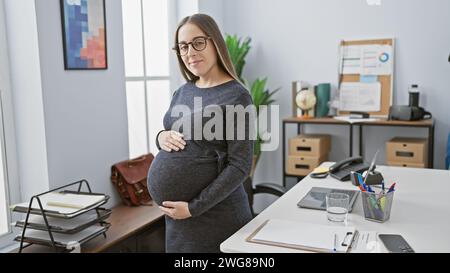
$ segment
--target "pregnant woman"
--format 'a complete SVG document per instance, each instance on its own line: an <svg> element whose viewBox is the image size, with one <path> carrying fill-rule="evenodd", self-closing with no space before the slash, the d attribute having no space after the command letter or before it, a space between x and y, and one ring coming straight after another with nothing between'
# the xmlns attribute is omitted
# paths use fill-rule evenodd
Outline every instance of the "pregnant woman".
<svg viewBox="0 0 450 273"><path fill-rule="evenodd" d="M250 172L254 144L249 135L249 116L238 118L234 115L232 125L226 119L226 115L213 114L208 117L204 114L200 117L200 129L195 123L199 114L205 113L208 108L225 110L228 106L247 106L252 104L251 96L238 80L223 38L217 25L210 16L203 14L194 14L183 19L178 26L175 36L175 47L181 72L187 82L175 91L169 109L164 117L163 124L165 129L158 134L156 142L160 150L152 163L148 176L148 188L151 196L165 214L166 228L166 252L219 252L221 243L252 219L247 195L242 184ZM201 134L205 125L213 117L224 122L217 122L214 130L220 137L211 138ZM231 135L239 135L239 124L245 124L245 138L229 138L231 128ZM189 110L189 115L175 115L179 109Z"/></svg>

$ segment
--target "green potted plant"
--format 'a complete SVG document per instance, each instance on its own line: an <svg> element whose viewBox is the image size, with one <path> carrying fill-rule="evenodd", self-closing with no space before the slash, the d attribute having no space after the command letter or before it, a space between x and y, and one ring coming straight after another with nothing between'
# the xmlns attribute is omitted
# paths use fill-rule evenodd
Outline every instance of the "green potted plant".
<svg viewBox="0 0 450 273"><path fill-rule="evenodd" d="M242 75L245 64L245 59L250 49L251 38L247 37L243 40L235 35L226 34L225 40L229 53L237 74L242 83L245 84L250 91L254 105L256 106L258 117L259 115L259 106L272 104L274 101L271 97L281 88L278 88L272 91L266 88L267 81L267 77L263 78L264 79L256 78L250 85L248 82ZM261 154L261 146L262 140L260 137L261 133L258 127L257 137L254 148L252 171L250 176L253 177L255 170Z"/></svg>

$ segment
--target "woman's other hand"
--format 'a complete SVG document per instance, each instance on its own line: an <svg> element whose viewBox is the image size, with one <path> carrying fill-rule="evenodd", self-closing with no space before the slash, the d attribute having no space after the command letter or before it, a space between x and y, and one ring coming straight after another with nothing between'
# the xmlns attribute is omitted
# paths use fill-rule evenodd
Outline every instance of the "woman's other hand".
<svg viewBox="0 0 450 273"><path fill-rule="evenodd" d="M158 138L158 142L161 148L162 149L168 152L171 152L172 150L177 151L183 150L186 144L187 143L183 140L184 135L178 132L171 130L169 131L164 131L159 134Z"/></svg>
<svg viewBox="0 0 450 273"><path fill-rule="evenodd" d="M165 201L161 204L164 206L159 206L160 209L168 216L176 220L184 219L188 218L192 216L190 213L187 202L180 201L176 202L169 201Z"/></svg>

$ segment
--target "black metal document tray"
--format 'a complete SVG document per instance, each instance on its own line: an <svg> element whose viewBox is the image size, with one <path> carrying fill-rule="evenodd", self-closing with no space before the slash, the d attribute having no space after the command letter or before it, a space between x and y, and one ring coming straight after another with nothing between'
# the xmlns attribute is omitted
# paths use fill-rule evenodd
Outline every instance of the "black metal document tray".
<svg viewBox="0 0 450 273"><path fill-rule="evenodd" d="M109 217L112 211L109 209L102 208L98 208L98 209L87 212L75 218L67 219L62 219L54 217L47 217L48 222L50 231L58 233L62 233L71 234L76 233L88 227L97 223L104 223L103 221ZM48 229L45 223L44 218L40 215L33 215L29 217L29 218L27 227L31 229L47 231ZM25 220L21 220L16 222L15 226L20 228L24 227Z"/></svg>

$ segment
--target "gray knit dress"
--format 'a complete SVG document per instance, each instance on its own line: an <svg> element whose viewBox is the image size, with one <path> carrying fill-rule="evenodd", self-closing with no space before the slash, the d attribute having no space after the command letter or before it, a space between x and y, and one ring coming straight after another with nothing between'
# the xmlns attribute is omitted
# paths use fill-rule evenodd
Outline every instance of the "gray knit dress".
<svg viewBox="0 0 450 273"><path fill-rule="evenodd" d="M223 119L223 137L213 139L203 136L199 139L195 134L198 130L195 126L193 121L198 120L198 114L218 107L225 111L225 105L239 105L246 106L252 104L252 99L248 91L237 81L233 80L210 88L198 88L194 83L188 82L178 89L174 94L169 109L164 117L163 123L166 130L171 130L175 122L183 121L191 125L187 130L184 126L179 126L179 132L185 135L186 145L184 150L168 152L160 150L151 165L148 175L148 186L149 192L155 202L159 205L164 201L183 201L187 202L192 217L181 220L175 220L165 215L166 229L166 252L219 252L220 244L253 218L252 217L247 196L242 183L250 173L253 150L253 141L249 139L248 115L245 124L245 140L227 140L226 133L226 127L236 130L238 122L234 114L234 124L227 123L226 114L221 115L215 112L207 117L199 116L203 128L212 118ZM172 111L176 105L185 105L191 110L190 114L173 115ZM197 102L201 97L201 108Z"/></svg>

